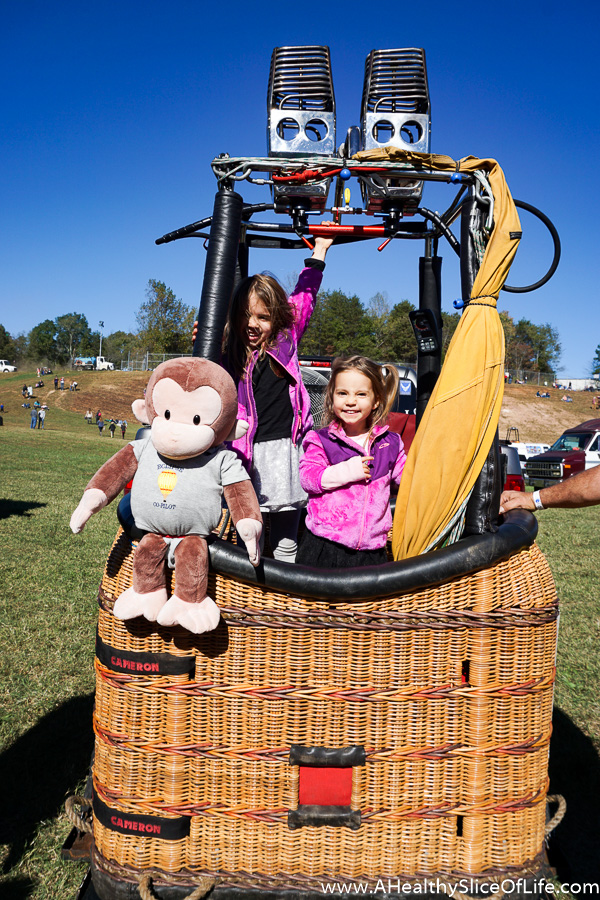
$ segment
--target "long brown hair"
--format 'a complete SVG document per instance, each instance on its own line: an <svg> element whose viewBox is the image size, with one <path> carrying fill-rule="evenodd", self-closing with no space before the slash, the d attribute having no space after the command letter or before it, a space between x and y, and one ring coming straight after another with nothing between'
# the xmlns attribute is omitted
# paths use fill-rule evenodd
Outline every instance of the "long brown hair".
<svg viewBox="0 0 600 900"><path fill-rule="evenodd" d="M248 277L241 281L233 295L223 336L223 353L235 375L240 377L246 368L250 355L249 348L241 336L244 332L247 319L249 298L252 294L263 302L270 314L272 331L267 345L272 346L281 332L290 330L294 321L294 313L284 289L272 274L263 273Z"/></svg>
<svg viewBox="0 0 600 900"><path fill-rule="evenodd" d="M355 370L366 376L370 380L375 399L378 403L377 407L373 409L367 421L369 432L376 425L386 420L394 401L398 389L399 377L396 369L393 365L382 366L367 357L357 355L346 358L340 356L332 362L331 375L325 394L324 405L324 419L328 423L336 419L333 407L333 401L337 375L350 370Z"/></svg>

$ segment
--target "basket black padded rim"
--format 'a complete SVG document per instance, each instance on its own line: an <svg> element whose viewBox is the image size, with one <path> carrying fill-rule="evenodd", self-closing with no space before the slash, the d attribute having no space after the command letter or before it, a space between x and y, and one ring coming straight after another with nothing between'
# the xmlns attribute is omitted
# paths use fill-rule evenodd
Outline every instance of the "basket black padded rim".
<svg viewBox="0 0 600 900"><path fill-rule="evenodd" d="M274 591L327 601L360 600L406 593L436 585L488 568L531 546L537 534L538 524L534 514L524 510L513 510L505 514L496 532L468 537L448 547L405 560L355 569L319 569L267 559L262 560L256 569L249 563L246 552L232 543L215 538L209 539L209 550L212 569L219 574L231 577L246 583L263 585Z"/></svg>

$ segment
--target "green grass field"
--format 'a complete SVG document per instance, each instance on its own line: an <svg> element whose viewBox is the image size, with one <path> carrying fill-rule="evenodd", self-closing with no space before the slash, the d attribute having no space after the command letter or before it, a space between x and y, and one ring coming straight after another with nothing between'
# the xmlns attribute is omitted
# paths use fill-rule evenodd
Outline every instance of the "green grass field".
<svg viewBox="0 0 600 900"><path fill-rule="evenodd" d="M74 899L87 865L60 860L60 849L70 827L63 811L65 798L80 789L87 774L92 748L93 663L97 589L117 525L114 505L93 518L82 535L71 535L68 520L90 476L122 443L100 435L75 413L53 409L44 431L30 429L27 409L5 415L0 434L2 473L0 492L1 587L0 616L0 684L1 898ZM552 567L561 601L561 616L554 732L551 749L551 790L567 796L568 813L556 832L554 850L563 882L600 882L600 821L597 799L600 794L600 684L597 646L600 629L600 601L598 590L600 508L577 511L546 511L539 514L539 543Z"/></svg>

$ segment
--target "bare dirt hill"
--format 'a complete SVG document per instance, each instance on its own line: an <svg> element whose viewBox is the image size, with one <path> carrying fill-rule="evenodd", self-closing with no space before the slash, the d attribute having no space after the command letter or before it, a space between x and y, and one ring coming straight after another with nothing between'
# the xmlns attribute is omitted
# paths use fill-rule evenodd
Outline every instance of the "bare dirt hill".
<svg viewBox="0 0 600 900"><path fill-rule="evenodd" d="M540 393L547 391L551 394L549 399L536 398L537 386L521 385L506 385L499 426L500 437L505 438L508 427L517 427L521 440L554 442L564 430L592 418L600 418L600 411L592 408L593 393L588 392L567 392L539 387ZM566 402L561 399L565 395L571 397L573 402Z"/></svg>
<svg viewBox="0 0 600 900"><path fill-rule="evenodd" d="M43 376L44 388L34 388L33 396L42 403L46 402L50 409L59 409L78 413L83 417L89 407L94 415L99 409L105 421L112 417L116 419L126 418L132 425L134 421L131 404L135 399L143 396L143 392L149 378L149 372L100 371L102 372L82 372L65 374L65 387L63 391L54 388L54 375ZM27 373L21 374L15 376L0 376L0 388L2 400L12 408L19 407L22 402L21 391L24 384L35 386L37 378ZM69 390L69 385L72 380L77 380L78 387L76 391Z"/></svg>
<svg viewBox="0 0 600 900"><path fill-rule="evenodd" d="M540 392L548 390L550 399L536 398L538 387L534 385L506 385L500 420L500 437L505 438L509 427L518 428L520 440L553 442L564 430L588 419L600 417L600 411L592 408L593 393L585 392L567 392L574 402L568 404L560 399L566 392L539 387ZM130 403L142 396L149 377L149 372L83 372L65 376L65 391L54 390L53 376L44 376L44 388L35 390L33 395L42 402L47 402L49 407L75 412L83 417L89 407L95 416L97 410L101 411L104 419L125 417L133 426L134 419ZM23 383L36 384L29 374L12 376L0 375L1 400L12 407L21 405L20 391ZM78 389L74 392L67 390L70 379L77 379Z"/></svg>

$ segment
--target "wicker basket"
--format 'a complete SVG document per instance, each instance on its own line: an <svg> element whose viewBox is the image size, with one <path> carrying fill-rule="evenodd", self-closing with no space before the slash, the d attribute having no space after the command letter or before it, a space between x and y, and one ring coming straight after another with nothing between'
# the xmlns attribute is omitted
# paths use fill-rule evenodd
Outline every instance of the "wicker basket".
<svg viewBox="0 0 600 900"><path fill-rule="evenodd" d="M197 637L181 629L164 629L140 619L125 624L112 616L113 601L130 584L134 545L121 529L109 556L100 591L95 722L93 859L96 892L108 900L104 883L125 885L123 897L143 872L152 872L155 882L189 890L205 876L219 878L222 888L278 892L290 890L322 893L324 883L364 882L373 892L390 879L416 880L426 877L495 879L535 872L543 849L558 612L555 589L547 563L535 545L480 571L401 595L335 602L295 596L213 573L208 586L224 617L215 632Z"/></svg>

